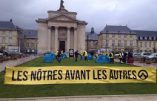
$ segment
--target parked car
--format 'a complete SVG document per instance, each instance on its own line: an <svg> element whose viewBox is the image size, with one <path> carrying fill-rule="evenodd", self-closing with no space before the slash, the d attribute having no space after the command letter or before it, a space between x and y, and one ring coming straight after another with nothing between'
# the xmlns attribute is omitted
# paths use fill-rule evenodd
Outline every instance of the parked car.
<svg viewBox="0 0 157 101"><path fill-rule="evenodd" d="M142 58L146 58L146 57L151 55L153 53L147 52L142 52L141 55Z"/></svg>
<svg viewBox="0 0 157 101"><path fill-rule="evenodd" d="M0 56L3 56L3 53L0 52Z"/></svg>
<svg viewBox="0 0 157 101"><path fill-rule="evenodd" d="M153 60L157 61L157 53L154 53L148 56L146 56L146 59Z"/></svg>
<svg viewBox="0 0 157 101"><path fill-rule="evenodd" d="M133 57L137 58L141 57L141 53L133 53Z"/></svg>

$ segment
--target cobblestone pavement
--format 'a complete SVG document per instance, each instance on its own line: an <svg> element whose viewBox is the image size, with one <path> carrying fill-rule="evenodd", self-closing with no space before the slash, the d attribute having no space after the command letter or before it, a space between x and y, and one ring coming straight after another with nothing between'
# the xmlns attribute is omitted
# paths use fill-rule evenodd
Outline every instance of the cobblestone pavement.
<svg viewBox="0 0 157 101"><path fill-rule="evenodd" d="M134 62L134 65L138 66L147 67L153 67L157 69L157 63L153 63L149 64L144 63Z"/></svg>
<svg viewBox="0 0 157 101"><path fill-rule="evenodd" d="M18 98L20 99L16 98L18 99L13 98L15 99L0 99L0 101L157 101L157 95L122 95L118 96L114 95L116 96L88 96L78 97L80 96L76 97L57 97L41 98Z"/></svg>
<svg viewBox="0 0 157 101"><path fill-rule="evenodd" d="M38 56L31 55L31 56L23 58L19 58L21 59L7 61L0 63L0 73L2 70L3 72L6 66L11 67L13 67L24 63L34 59L38 57Z"/></svg>

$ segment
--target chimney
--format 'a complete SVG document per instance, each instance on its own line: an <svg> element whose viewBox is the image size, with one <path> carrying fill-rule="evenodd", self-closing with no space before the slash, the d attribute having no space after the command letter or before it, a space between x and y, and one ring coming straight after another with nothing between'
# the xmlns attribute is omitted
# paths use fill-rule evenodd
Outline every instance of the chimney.
<svg viewBox="0 0 157 101"><path fill-rule="evenodd" d="M94 34L94 28L92 26L91 30L91 34Z"/></svg>
<svg viewBox="0 0 157 101"><path fill-rule="evenodd" d="M10 18L10 22L13 22L12 18L11 20Z"/></svg>

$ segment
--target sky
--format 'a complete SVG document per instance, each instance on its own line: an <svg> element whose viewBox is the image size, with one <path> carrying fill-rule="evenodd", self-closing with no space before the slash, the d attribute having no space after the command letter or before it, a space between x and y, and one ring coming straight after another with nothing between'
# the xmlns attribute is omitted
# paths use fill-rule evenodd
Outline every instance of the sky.
<svg viewBox="0 0 157 101"><path fill-rule="evenodd" d="M65 8L69 11L77 12L77 19L86 21L88 24L86 30L86 31L90 31L91 27L94 27L96 32L98 33L102 30L103 30L106 25L122 25L127 26L132 29L139 30L153 30L157 31L157 8L156 3L157 5L157 0L64 0L64 4ZM60 4L60 0L0 0L0 21L7 21L11 19L12 18L14 23L18 26L19 26L26 29L37 29L37 24L35 20L39 18L47 18L47 11L50 10L56 10L58 9Z"/></svg>

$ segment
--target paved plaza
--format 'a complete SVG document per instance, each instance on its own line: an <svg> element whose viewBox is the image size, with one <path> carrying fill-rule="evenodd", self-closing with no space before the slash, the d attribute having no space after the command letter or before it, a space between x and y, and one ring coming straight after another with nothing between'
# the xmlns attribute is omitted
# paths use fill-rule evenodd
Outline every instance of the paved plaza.
<svg viewBox="0 0 157 101"><path fill-rule="evenodd" d="M41 97L37 98L16 98L4 99L0 99L0 101L157 101L157 96L156 94L154 95L123 95L119 96L115 95L111 96L82 96L66 97L47 97L47 98L45 97L41 98L43 97L39 98Z"/></svg>

